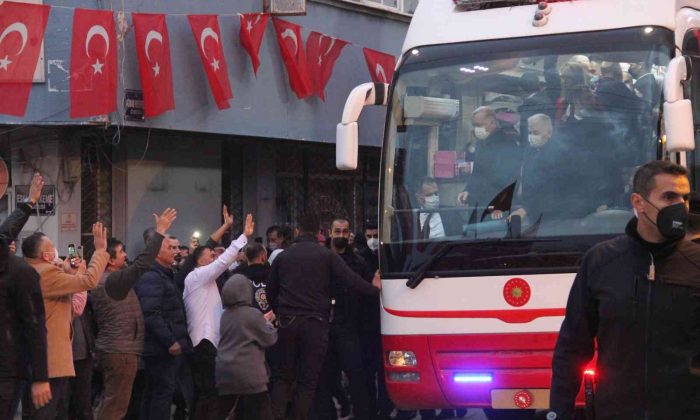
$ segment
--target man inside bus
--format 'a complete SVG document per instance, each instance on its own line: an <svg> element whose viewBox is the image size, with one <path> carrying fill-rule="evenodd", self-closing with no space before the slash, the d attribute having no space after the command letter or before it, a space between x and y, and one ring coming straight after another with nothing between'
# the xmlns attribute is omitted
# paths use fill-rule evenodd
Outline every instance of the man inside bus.
<svg viewBox="0 0 700 420"><path fill-rule="evenodd" d="M594 246L584 257L570 291L565 315L553 356L550 406L552 411L546 418L571 420L584 372L597 350L594 407L596 419L700 419L700 377L691 376L690 359L696 352L699 300L695 297L700 287L700 246L684 239L688 215L687 201L691 191L686 168L667 161L652 161L640 167L635 174L630 202L637 216L627 224L626 234Z"/></svg>
<svg viewBox="0 0 700 420"><path fill-rule="evenodd" d="M520 188L518 190L517 196L521 205L514 205L519 208L510 215L518 215L524 218L530 212L533 223L545 211L556 206L556 188L550 177L556 161L555 145L550 142L553 132L552 119L546 114L536 114L527 119L528 135L528 146L525 151ZM492 219L498 219L502 218L502 212L496 210L492 212Z"/></svg>
<svg viewBox="0 0 700 420"><path fill-rule="evenodd" d="M427 177L422 180L417 189L415 195L420 208L418 212L416 235L417 238L428 239L444 238L446 236L460 235L462 223L456 220L457 213L449 212L449 213L441 209L438 183L433 178Z"/></svg>
<svg viewBox="0 0 700 420"><path fill-rule="evenodd" d="M457 199L458 203L476 206L485 206L501 191L518 179L522 154L518 142L518 136L517 132L500 127L495 112L487 106L482 106L472 112L472 122L474 135L478 141L475 150L476 155L473 171L469 182L464 191L458 194Z"/></svg>

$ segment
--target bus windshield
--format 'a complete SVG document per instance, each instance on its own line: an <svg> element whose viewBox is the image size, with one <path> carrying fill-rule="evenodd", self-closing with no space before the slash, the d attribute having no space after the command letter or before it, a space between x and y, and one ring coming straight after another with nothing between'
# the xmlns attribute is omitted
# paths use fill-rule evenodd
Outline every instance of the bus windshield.
<svg viewBox="0 0 700 420"><path fill-rule="evenodd" d="M659 136L663 77L673 49L673 33L665 29L649 27L586 33L422 47L409 52L394 81L385 137L382 182L382 263L384 272L412 272L440 250L441 243L452 243L444 261L433 264L433 271L575 267L582 253L598 241L622 233L632 216L629 200L632 174L639 165L662 156L664 148ZM488 247L490 238L498 245Z"/></svg>

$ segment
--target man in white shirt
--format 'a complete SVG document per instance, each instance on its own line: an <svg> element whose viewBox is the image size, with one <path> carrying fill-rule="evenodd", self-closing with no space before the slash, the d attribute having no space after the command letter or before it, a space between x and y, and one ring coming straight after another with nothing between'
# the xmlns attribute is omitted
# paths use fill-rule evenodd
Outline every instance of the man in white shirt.
<svg viewBox="0 0 700 420"><path fill-rule="evenodd" d="M218 277L224 273L235 260L239 250L246 246L248 237L253 235L254 229L254 222L251 214L247 214L244 231L217 259L214 252L210 247L202 246L195 248L194 255L197 266L185 279L183 298L187 316L188 332L194 348L194 353L191 360L193 378L195 387L194 420L207 419L217 410L217 393L215 381L215 365L216 351L220 336L220 321L223 310L221 298L216 281Z"/></svg>
<svg viewBox="0 0 700 420"><path fill-rule="evenodd" d="M435 179L427 177L423 179L416 193L416 197L420 206L419 217L419 226L417 226L418 234L418 238L426 239L445 238L445 233L444 226L439 212L440 204L439 189Z"/></svg>

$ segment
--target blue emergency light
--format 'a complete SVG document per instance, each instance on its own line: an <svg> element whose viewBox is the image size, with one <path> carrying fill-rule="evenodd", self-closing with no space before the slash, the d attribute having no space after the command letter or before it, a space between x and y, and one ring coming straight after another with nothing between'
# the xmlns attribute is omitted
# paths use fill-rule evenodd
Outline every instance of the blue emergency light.
<svg viewBox="0 0 700 420"><path fill-rule="evenodd" d="M453 381L457 383L490 383L493 379L491 374L483 373L456 373L453 377Z"/></svg>

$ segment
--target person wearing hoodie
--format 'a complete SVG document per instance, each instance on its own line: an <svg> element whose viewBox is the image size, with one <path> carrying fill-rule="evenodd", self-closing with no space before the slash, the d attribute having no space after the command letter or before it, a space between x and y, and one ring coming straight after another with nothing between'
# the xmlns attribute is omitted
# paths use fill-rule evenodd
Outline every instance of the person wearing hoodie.
<svg viewBox="0 0 700 420"><path fill-rule="evenodd" d="M571 289L564 318L553 356L549 419L573 419L576 397L581 387L583 372L597 350L595 395L593 405L596 420L659 419L700 419L700 378L691 375L692 357L697 354L700 301L697 297L700 286L700 246L684 239L690 191L687 169L668 161L654 161L641 166L635 173L631 201L636 216L627 225L626 234L594 246L584 257Z"/></svg>
<svg viewBox="0 0 700 420"><path fill-rule="evenodd" d="M264 317L258 308L253 305L253 285L251 280L240 274L234 274L224 285L221 298L225 309L220 320L220 337L215 367L216 385L219 394L218 419L224 419L235 416L235 420L272 420L271 402L267 390L269 379L269 370L265 361L265 349L273 345L277 340L277 331ZM234 416L228 416L233 411Z"/></svg>
<svg viewBox="0 0 700 420"><path fill-rule="evenodd" d="M241 274L249 278L253 286L253 305L266 315L266 319L272 322L274 315L272 311L266 295L266 283L270 270L270 265L267 261L268 254L266 248L257 243L250 243L245 248L245 252L246 264L240 266L231 274Z"/></svg>

